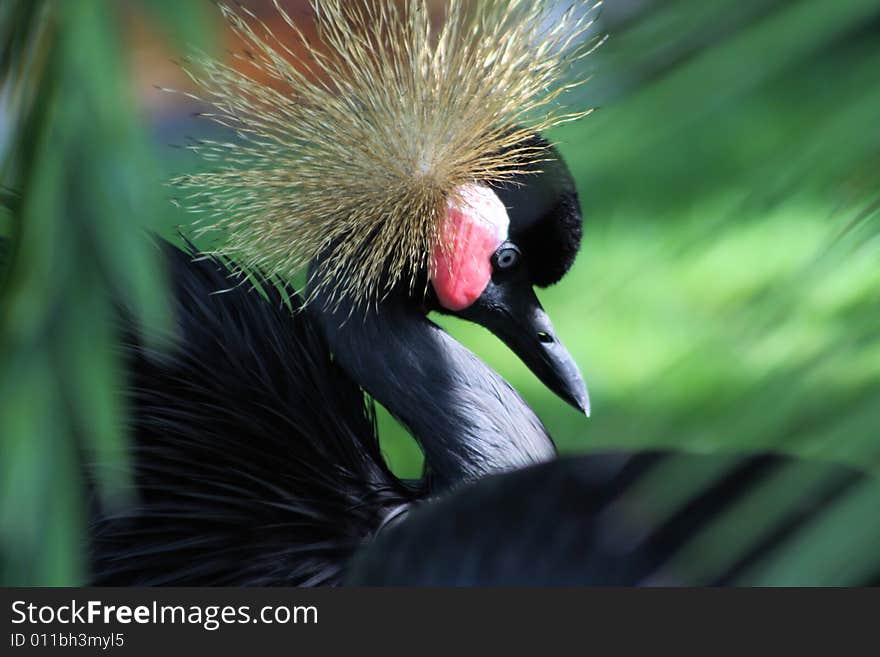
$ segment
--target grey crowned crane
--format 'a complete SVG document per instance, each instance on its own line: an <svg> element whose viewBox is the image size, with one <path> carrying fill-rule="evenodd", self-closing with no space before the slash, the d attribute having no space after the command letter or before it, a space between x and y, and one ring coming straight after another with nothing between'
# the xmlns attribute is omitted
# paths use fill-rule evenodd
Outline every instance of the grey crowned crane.
<svg viewBox="0 0 880 657"><path fill-rule="evenodd" d="M658 454L597 456L557 460L553 441L535 413L505 380L427 317L433 310L483 325L507 344L549 389L588 415L590 402L581 376L533 291L556 282L570 269L581 242L582 217L573 179L558 153L538 134L574 116L551 111L566 85L559 76L585 53L592 8L577 5L557 21L548 21L547 3L495 0L465 5L453 1L438 29L423 0L348 2L314 2L322 47L312 46L293 19L278 6L293 41L282 40L246 10L222 10L246 44L239 68L205 59L194 74L211 119L234 131L237 138L193 145L221 168L176 179L182 202L203 215L203 231L217 230L223 246L208 253L162 244L173 287L177 332L169 352L152 352L123 318L132 415L135 503L110 511L94 503L91 533L93 583L101 585L249 585L595 583L634 584L678 579L660 568L684 538L778 460L765 457L739 465L675 531L628 543L607 519L617 496L668 456ZM411 431L425 455L425 477L413 482L394 476L380 452L371 399L379 401ZM306 267L310 275L302 298L286 282ZM846 477L812 493L823 500L841 492ZM245 274L263 290L229 282Z"/></svg>

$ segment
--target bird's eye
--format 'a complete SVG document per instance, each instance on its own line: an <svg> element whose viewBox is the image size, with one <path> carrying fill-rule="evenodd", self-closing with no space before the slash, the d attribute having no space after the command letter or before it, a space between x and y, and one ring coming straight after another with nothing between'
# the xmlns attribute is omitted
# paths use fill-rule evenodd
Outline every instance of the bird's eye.
<svg viewBox="0 0 880 657"><path fill-rule="evenodd" d="M516 266L520 259L521 253L517 246L507 240L497 249L493 257L493 264L496 269L505 270Z"/></svg>

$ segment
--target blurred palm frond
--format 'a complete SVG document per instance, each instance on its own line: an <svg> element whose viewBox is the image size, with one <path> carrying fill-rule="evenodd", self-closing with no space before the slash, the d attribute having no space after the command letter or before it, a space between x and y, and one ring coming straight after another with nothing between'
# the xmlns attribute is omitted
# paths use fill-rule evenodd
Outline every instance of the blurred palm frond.
<svg viewBox="0 0 880 657"><path fill-rule="evenodd" d="M148 148L145 130L132 104L116 2L105 0L66 2L39 0L7 0L0 8L0 67L12 138L3 155L3 186L9 222L9 241L0 296L0 436L3 457L0 467L0 558L4 583L75 584L83 581L85 545L82 534L88 494L82 472L87 464L104 504L124 504L127 479L125 421L113 316L115 303L125 305L142 324L146 336L161 336L170 329L162 273L145 230L163 210L162 177Z"/></svg>

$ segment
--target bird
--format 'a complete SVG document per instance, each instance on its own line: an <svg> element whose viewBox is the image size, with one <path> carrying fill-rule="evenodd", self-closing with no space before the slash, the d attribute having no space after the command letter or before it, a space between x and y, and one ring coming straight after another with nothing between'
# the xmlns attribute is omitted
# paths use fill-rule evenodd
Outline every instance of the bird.
<svg viewBox="0 0 880 657"><path fill-rule="evenodd" d="M221 248L201 251L190 240L184 249L160 241L172 288L176 329L170 349L157 352L122 311L120 319L131 419L134 502L116 509L92 501L91 559L94 584L337 584L348 558L390 515L477 478L555 459L556 447L537 415L505 380L427 317L434 310L484 325L512 348L547 386L587 415L590 409L585 383L532 288L556 283L572 265L583 233L576 185L556 150L539 132L582 115L548 107L571 84L561 74L590 50L581 43L595 21L589 2L567 12L565 30L547 22L547 3L495 0L469 8L452 1L438 30L424 0L356 4L327 0L313 3L319 36L337 58L316 49L277 1L274 7L309 57L304 60L245 7L218 6L246 47L240 63L285 86L286 93L222 62L203 58L193 78L210 108L204 115L234 133L238 141L201 139L191 149L221 167L173 179L181 205L201 216L194 238L220 237ZM419 481L400 481L386 467L376 435L373 401L381 403L410 430L425 454L425 474ZM305 265L309 269L304 290L288 283ZM253 282L262 295L235 280Z"/></svg>
<svg viewBox="0 0 880 657"><path fill-rule="evenodd" d="M404 284L361 318L348 320L349 307L323 307L320 296L302 312L296 292L265 285L266 298L245 286L228 287L233 269L218 258L163 242L161 246L172 286L177 337L167 353L147 345L124 317L122 328L132 422L135 503L106 513L95 509L92 530L94 584L339 584L347 559L393 512L485 476L551 460L557 452L547 430L521 396L485 363L427 317L432 308L481 324L500 336L549 387L585 414L590 402L581 375L531 288L534 281L550 284L571 265L582 233L575 185L560 159L527 182L544 202L512 213L508 238L491 254L493 278L475 301L458 312L444 308L432 286L426 295L412 295ZM380 452L371 399L380 402L409 429L424 451L427 473L422 481L401 481L392 474ZM528 241L536 230L543 237Z"/></svg>
<svg viewBox="0 0 880 657"><path fill-rule="evenodd" d="M554 114L547 109L571 83L561 81L563 71L593 49L579 45L593 25L592 5L570 10L561 27L546 23L546 3L488 0L470 13L453 2L438 32L424 1L351 3L329 0L314 3L318 32L331 54L316 49L278 3L275 8L307 54L306 61L247 10L220 6L225 18L247 44L240 63L264 74L272 84L209 58L193 76L210 108L204 115L234 133L237 140L200 140L191 149L222 168L175 178L181 204L200 215L201 227L181 245L158 240L170 283L175 329L164 348L145 338L120 303L119 318L131 427L132 501L114 507L92 495L89 534L92 585L201 585L256 586L726 583L756 557L751 553L711 574L690 574L673 560L684 544L758 479L790 466L783 457L757 456L730 463L722 478L688 508L689 512L650 528L626 497L645 477L680 459L710 471L705 458L665 453L610 454L560 458L548 430L516 389L431 319L434 312L482 325L503 341L546 387L586 416L592 411L585 381L534 290L558 283L573 266L583 238L583 216L575 178L544 131L585 112ZM377 401L406 427L424 453L424 476L410 481L395 476L382 454L376 424ZM804 498L827 504L861 479L858 473L837 471ZM195 243L209 235L220 237L221 247L201 250ZM307 283L298 288L289 281L304 271Z"/></svg>

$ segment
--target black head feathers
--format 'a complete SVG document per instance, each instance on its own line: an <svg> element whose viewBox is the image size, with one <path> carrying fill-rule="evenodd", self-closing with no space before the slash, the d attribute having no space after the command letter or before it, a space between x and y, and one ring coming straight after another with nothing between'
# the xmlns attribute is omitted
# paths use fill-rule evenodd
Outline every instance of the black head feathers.
<svg viewBox="0 0 880 657"><path fill-rule="evenodd" d="M541 156L534 161L523 163L523 169L531 173L518 177L512 182L494 188L508 210L510 218L510 238L518 245L526 261L533 284L544 288L559 281L572 266L581 244L583 220L574 179L558 151L537 133L531 145L541 150Z"/></svg>

